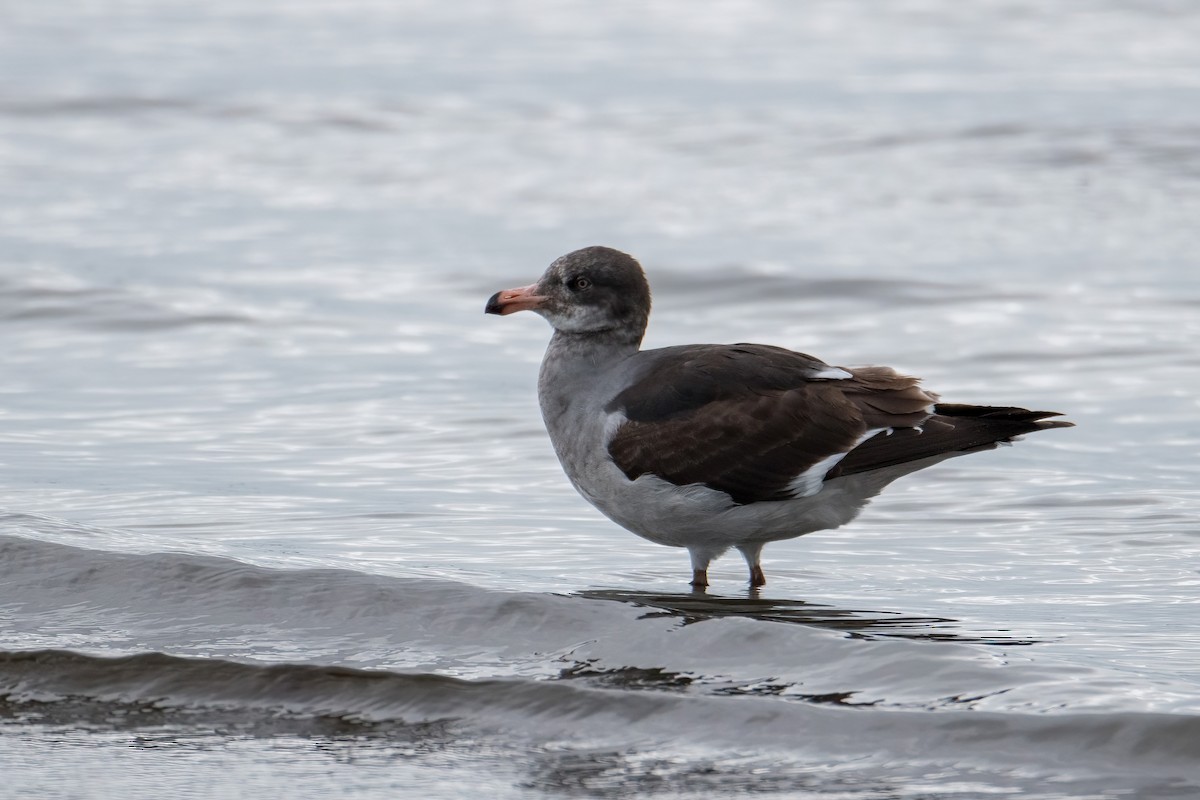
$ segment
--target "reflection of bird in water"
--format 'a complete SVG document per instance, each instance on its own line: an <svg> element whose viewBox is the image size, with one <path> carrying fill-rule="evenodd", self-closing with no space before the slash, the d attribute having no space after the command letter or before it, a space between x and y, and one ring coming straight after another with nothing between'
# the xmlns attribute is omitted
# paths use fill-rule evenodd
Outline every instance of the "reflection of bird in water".
<svg viewBox="0 0 1200 800"><path fill-rule="evenodd" d="M576 595L590 599L622 602L647 609L645 617L666 616L678 618L686 625L727 617L734 617L781 623L788 623L842 631L861 638L898 638L916 640L1011 646L1033 645L1040 641L1011 631L966 630L958 620L944 617L914 616L898 612L843 608L800 600L762 598L753 593L743 597L722 597L699 593L675 594L609 589L579 591Z"/></svg>
<svg viewBox="0 0 1200 800"><path fill-rule="evenodd" d="M1044 419L1057 414L1018 408L945 404L911 378L886 367L841 368L810 356L765 344L691 345L639 351L650 313L650 290L641 266L632 257L607 247L589 247L558 258L535 284L493 294L485 310L500 315L531 309L548 320L555 330L540 370L539 397L545 423L565 472L581 495L614 521L650 541L689 549L695 587L706 587L709 562L733 546L747 559L752 587L766 584L759 557L765 543L842 525L853 519L865 503L896 478L950 457L995 447L1021 434L1072 424Z"/></svg>

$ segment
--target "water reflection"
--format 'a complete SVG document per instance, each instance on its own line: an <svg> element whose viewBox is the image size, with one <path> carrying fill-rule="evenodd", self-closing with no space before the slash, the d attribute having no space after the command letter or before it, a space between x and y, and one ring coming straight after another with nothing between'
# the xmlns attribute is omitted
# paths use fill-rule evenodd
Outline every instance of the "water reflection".
<svg viewBox="0 0 1200 800"><path fill-rule="evenodd" d="M594 685L620 690L650 690L682 693L693 689L723 696L773 696L805 702L850 707L869 707L879 704L880 700L857 700L858 690L812 693L802 691L799 684L780 680L765 680L733 683L728 680L672 671L662 668L626 667L609 668L601 666L598 658L584 661L577 661L561 671L558 678L562 680L584 680Z"/></svg>
<svg viewBox="0 0 1200 800"><path fill-rule="evenodd" d="M1008 646L1040 644L1042 640L1008 634L1002 631L988 632L969 632L961 628L961 621L950 618L905 615L899 612L847 609L801 600L764 598L751 591L746 597L721 597L699 592L671 594L624 590L583 590L573 596L620 602L650 609L642 618L670 616L680 618L684 626L723 617L743 617L761 621L791 623L841 631L853 638L893 637L914 640Z"/></svg>
<svg viewBox="0 0 1200 800"><path fill-rule="evenodd" d="M780 759L776 756L729 754L722 757L681 757L658 750L631 747L626 749L549 749L535 755L526 784L528 788L561 796L597 797L658 796L740 796L744 794L843 798L847 800L905 796L898 784L857 774L841 765L805 763Z"/></svg>
<svg viewBox="0 0 1200 800"><path fill-rule="evenodd" d="M11 697L0 699L0 732L13 725L35 725L51 730L129 734L129 747L144 749L215 747L232 740L294 738L327 743L376 741L395 746L406 743L411 749L441 746L454 739L453 725L447 720L406 721L398 719L371 720L360 716L296 712L284 708L254 709L243 706L187 705L162 700L118 699L100 699L78 695L51 699L45 694L39 701Z"/></svg>

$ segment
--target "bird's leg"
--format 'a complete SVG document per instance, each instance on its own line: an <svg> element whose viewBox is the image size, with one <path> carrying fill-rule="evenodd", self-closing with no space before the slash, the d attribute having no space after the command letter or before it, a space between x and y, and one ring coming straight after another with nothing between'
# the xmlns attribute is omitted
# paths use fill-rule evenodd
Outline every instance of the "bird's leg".
<svg viewBox="0 0 1200 800"><path fill-rule="evenodd" d="M763 542L738 545L737 549L741 552L749 568L749 583L751 587L756 588L766 585L766 579L760 563L760 558Z"/></svg>
<svg viewBox="0 0 1200 800"><path fill-rule="evenodd" d="M688 548L692 567L692 575L691 586L699 591L708 586L707 571L709 564L723 552L724 548L715 549L697 546Z"/></svg>

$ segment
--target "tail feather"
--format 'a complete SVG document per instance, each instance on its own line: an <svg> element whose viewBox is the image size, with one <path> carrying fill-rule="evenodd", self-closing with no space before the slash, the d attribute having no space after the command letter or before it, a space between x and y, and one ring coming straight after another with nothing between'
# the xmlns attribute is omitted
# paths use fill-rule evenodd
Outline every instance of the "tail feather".
<svg viewBox="0 0 1200 800"><path fill-rule="evenodd" d="M1047 429L1072 427L1073 423L1062 420L1051 420L1046 418L1059 416L1058 412L1036 411L1015 407L998 407L940 403L934 406L934 413L918 428L902 428L876 435L854 449L826 476L826 480L943 455L958 455L994 448L1023 434Z"/></svg>

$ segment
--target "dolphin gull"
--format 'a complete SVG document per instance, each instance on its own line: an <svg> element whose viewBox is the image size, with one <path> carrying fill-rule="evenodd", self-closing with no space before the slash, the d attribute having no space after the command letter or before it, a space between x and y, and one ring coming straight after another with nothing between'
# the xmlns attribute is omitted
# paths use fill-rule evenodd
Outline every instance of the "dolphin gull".
<svg viewBox="0 0 1200 800"><path fill-rule="evenodd" d="M641 265L631 256L607 247L594 246L574 251L555 260L535 284L495 293L486 303L486 313L504 315L531 309L555 329L540 368L538 391L543 418L561 465L577 492L613 521L650 541L689 550L694 588L706 587L709 563L732 546L745 556L752 588L766 584L759 557L765 543L844 525L892 480L947 458L993 448L1026 433L1073 424L1048 418L1058 413L1015 408L942 403L915 379L883 366L839 367L799 352L762 344L699 344L640 350L651 307L651 292Z"/></svg>

